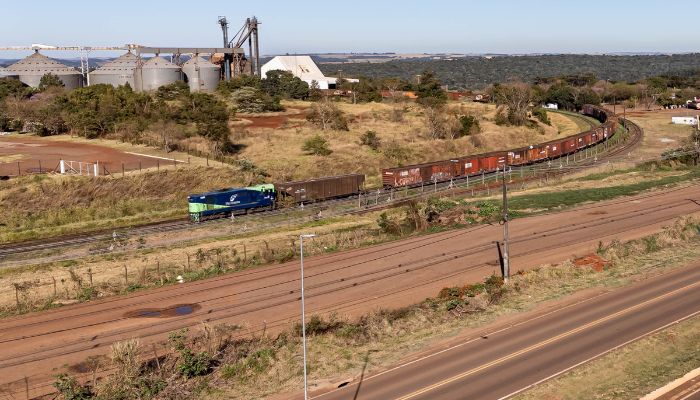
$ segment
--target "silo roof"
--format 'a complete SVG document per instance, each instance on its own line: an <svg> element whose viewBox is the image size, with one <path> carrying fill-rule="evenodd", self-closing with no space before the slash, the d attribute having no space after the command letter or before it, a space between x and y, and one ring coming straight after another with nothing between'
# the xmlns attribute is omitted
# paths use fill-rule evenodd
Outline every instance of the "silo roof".
<svg viewBox="0 0 700 400"><path fill-rule="evenodd" d="M214 64L200 56L195 56L183 64L183 68L190 65L198 65L201 67L208 68L217 69L221 68L218 65Z"/></svg>
<svg viewBox="0 0 700 400"><path fill-rule="evenodd" d="M142 67L144 69L180 69L180 67L175 64L170 62L163 58L159 56L155 56L144 63Z"/></svg>
<svg viewBox="0 0 700 400"><path fill-rule="evenodd" d="M43 75L50 73L57 75L66 75L81 74L76 69L68 66L37 52L13 64L6 68L6 72L10 72L22 75Z"/></svg>
<svg viewBox="0 0 700 400"><path fill-rule="evenodd" d="M131 74L136 67L138 62L138 57L130 52L128 52L117 58L104 64L96 70L91 72L91 74L110 74L127 72Z"/></svg>

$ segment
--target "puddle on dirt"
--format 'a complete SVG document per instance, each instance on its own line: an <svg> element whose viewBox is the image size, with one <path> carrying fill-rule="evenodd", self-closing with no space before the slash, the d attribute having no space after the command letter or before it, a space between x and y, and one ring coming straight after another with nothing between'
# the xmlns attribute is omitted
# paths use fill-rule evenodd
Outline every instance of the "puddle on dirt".
<svg viewBox="0 0 700 400"><path fill-rule="evenodd" d="M130 318L165 318L189 315L200 309L202 306L195 304L180 304L160 309L152 308L130 311L125 314L125 317Z"/></svg>

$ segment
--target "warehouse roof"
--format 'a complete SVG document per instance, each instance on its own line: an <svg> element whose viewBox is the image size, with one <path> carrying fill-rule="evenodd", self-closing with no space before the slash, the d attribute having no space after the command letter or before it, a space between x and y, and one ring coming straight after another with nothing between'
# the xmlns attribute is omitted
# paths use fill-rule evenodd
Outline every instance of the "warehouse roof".
<svg viewBox="0 0 700 400"><path fill-rule="evenodd" d="M326 78L310 56L294 56L277 56L273 58L261 67L262 76L265 77L267 71L278 70L289 71L294 75L305 81L310 81L315 80L319 82L331 80L335 83L335 78Z"/></svg>

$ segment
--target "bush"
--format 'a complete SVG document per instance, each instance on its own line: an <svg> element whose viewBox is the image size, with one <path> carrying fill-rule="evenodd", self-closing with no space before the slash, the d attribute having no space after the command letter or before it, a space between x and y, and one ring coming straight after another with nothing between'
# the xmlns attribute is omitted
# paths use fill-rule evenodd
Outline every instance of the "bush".
<svg viewBox="0 0 700 400"><path fill-rule="evenodd" d="M85 400L92 399L94 395L89 387L83 386L78 383L76 379L65 374L61 374L56 377L56 381L52 384L58 391L60 393L64 400Z"/></svg>
<svg viewBox="0 0 700 400"><path fill-rule="evenodd" d="M381 140L380 139L375 131L367 130L361 137L361 142L360 140L361 145L369 146L372 150L378 150L381 144Z"/></svg>
<svg viewBox="0 0 700 400"><path fill-rule="evenodd" d="M211 356L206 352L202 352L196 353L185 344L187 337L187 329L181 331L171 333L169 339L175 351L177 351L180 355L180 362L178 363L176 368L181 375L186 378L190 378L207 374L211 368Z"/></svg>
<svg viewBox="0 0 700 400"><path fill-rule="evenodd" d="M342 111L337 106L324 97L321 101L314 103L306 119L318 127L323 130L340 130L345 131L349 130L347 119Z"/></svg>
<svg viewBox="0 0 700 400"><path fill-rule="evenodd" d="M400 145L397 141L391 141L388 145L384 147L383 152L384 155L395 164L399 165L399 166L406 162L412 155L412 151L408 148Z"/></svg>
<svg viewBox="0 0 700 400"><path fill-rule="evenodd" d="M313 155L326 156L331 154L332 152L329 147L327 140L319 135L315 135L304 142L302 149L307 155Z"/></svg>
<svg viewBox="0 0 700 400"><path fill-rule="evenodd" d="M547 125L551 126L551 121L548 117L547 112L544 108L536 108L533 112L533 116L534 116L541 122Z"/></svg>
<svg viewBox="0 0 700 400"><path fill-rule="evenodd" d="M473 134L480 133L481 131L480 125L478 119L474 116L464 115L459 117L459 122L461 126L460 132L461 136L467 136Z"/></svg>

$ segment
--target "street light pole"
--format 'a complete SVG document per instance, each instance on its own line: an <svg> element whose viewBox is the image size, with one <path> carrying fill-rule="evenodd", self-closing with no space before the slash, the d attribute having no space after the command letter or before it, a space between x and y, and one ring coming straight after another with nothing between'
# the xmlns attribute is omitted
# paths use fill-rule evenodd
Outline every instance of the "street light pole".
<svg viewBox="0 0 700 400"><path fill-rule="evenodd" d="M508 283L510 277L509 264L509 241L508 218L509 220L508 211L507 184L506 181L506 173L507 157L504 165L502 182L503 204L503 235L504 239L503 262L503 275L504 283Z"/></svg>
<svg viewBox="0 0 700 400"><path fill-rule="evenodd" d="M307 347L306 340L305 317L304 287L304 261L303 242L304 238L313 238L316 234L300 234L300 258L301 280L301 313L302 327L303 349L303 364L304 386L304 399L308 400L307 364Z"/></svg>

